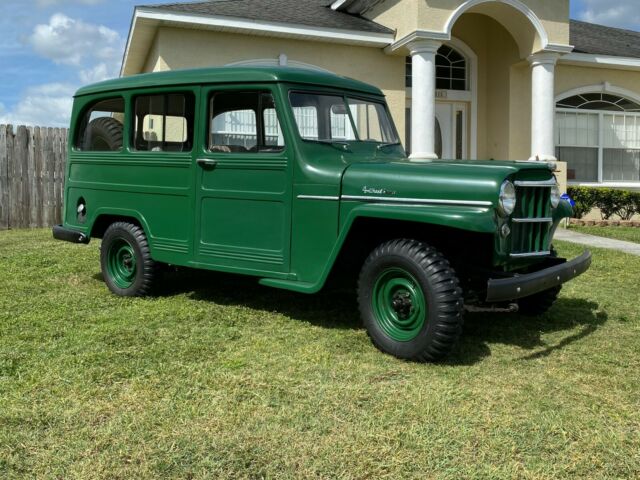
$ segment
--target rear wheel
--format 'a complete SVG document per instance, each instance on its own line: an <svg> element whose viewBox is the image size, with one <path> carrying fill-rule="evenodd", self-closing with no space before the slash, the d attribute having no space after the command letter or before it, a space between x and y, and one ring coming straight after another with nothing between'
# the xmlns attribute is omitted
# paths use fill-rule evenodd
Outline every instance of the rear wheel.
<svg viewBox="0 0 640 480"><path fill-rule="evenodd" d="M557 299L562 288L561 286L557 286L534 295L520 299L518 302L519 309L519 313L528 316L538 316L547 312L553 305Z"/></svg>
<svg viewBox="0 0 640 480"><path fill-rule="evenodd" d="M108 227L104 235L101 246L101 266L104 280L110 290L118 296L144 296L150 293L156 277L157 265L151 257L146 235L140 226L126 222L117 222Z"/></svg>
<svg viewBox="0 0 640 480"><path fill-rule="evenodd" d="M432 247L418 241L402 239L383 243L371 253L362 268L358 288L359 305L364 325L372 341L380 350L400 358L418 361L436 361L449 354L461 334L463 322L463 301L458 279L446 259Z"/></svg>

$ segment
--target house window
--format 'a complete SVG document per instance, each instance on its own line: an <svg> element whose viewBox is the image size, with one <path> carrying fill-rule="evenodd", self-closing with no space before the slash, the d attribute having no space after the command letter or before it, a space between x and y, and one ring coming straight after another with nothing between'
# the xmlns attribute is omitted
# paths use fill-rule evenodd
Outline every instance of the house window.
<svg viewBox="0 0 640 480"><path fill-rule="evenodd" d="M467 62L465 58L461 53L449 46L443 44L439 49L436 55L436 88L440 90L454 90L463 91L467 90ZM412 87L412 61L411 57L406 57L406 87Z"/></svg>
<svg viewBox="0 0 640 480"><path fill-rule="evenodd" d="M568 163L568 180L575 182L640 182L640 104L622 97L603 93L588 93L569 97L556 103L556 132L557 158Z"/></svg>

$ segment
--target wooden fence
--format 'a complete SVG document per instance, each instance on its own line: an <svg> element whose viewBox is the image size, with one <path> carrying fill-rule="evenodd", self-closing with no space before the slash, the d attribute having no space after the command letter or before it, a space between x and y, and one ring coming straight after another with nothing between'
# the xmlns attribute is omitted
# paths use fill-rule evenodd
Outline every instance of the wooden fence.
<svg viewBox="0 0 640 480"><path fill-rule="evenodd" d="M59 128L32 127L18 126L15 131L13 125L0 125L0 229L47 227L61 222L63 190L65 173L67 138L67 130Z"/></svg>

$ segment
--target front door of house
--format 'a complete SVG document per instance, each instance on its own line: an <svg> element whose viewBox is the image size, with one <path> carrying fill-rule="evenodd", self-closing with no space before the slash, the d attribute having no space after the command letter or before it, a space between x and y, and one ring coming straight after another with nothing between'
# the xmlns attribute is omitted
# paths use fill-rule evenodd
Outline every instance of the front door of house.
<svg viewBox="0 0 640 480"><path fill-rule="evenodd" d="M468 107L466 103L460 102L436 102L436 109L435 146L435 152L439 159L462 159L467 158L467 147L468 143L467 132L467 113Z"/></svg>

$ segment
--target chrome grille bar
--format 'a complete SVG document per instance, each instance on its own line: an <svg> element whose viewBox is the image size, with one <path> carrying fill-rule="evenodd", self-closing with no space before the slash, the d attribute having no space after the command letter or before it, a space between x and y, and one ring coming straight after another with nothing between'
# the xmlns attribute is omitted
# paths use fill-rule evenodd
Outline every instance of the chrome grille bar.
<svg viewBox="0 0 640 480"><path fill-rule="evenodd" d="M542 181L514 181L514 185L518 187L552 187L558 184L555 178L550 179Z"/></svg>
<svg viewBox="0 0 640 480"><path fill-rule="evenodd" d="M516 218L512 219L514 223L553 223L553 219L549 217L544 217L542 218Z"/></svg>
<svg viewBox="0 0 640 480"><path fill-rule="evenodd" d="M512 258L517 258L538 257L547 256L551 255L551 251L541 251L541 252L519 253L514 254L510 254L511 259Z"/></svg>

